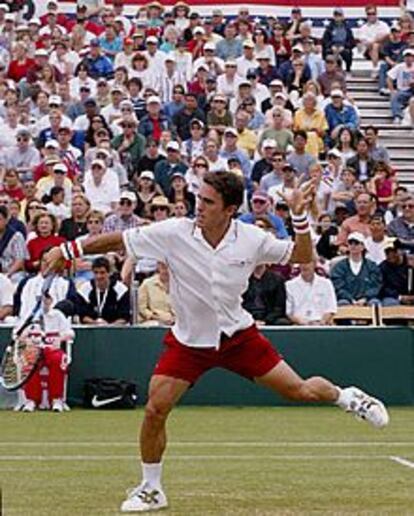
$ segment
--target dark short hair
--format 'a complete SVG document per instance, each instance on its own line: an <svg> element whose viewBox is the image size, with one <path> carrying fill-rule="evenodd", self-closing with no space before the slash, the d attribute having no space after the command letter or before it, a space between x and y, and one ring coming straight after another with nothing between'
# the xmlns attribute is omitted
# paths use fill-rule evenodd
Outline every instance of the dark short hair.
<svg viewBox="0 0 414 516"><path fill-rule="evenodd" d="M102 256L95 259L92 264L92 270L100 268L105 268L108 273L110 272L110 264L109 260L105 257Z"/></svg>
<svg viewBox="0 0 414 516"><path fill-rule="evenodd" d="M374 134L378 135L379 130L378 129L378 128L373 125L369 125L365 127L365 134L370 130L374 132Z"/></svg>
<svg viewBox="0 0 414 516"><path fill-rule="evenodd" d="M51 188L50 193L50 197L52 197L61 193L64 193L64 188L59 186L55 186Z"/></svg>
<svg viewBox="0 0 414 516"><path fill-rule="evenodd" d="M221 195L225 207L234 205L238 208L242 204L244 195L244 185L242 179L232 172L222 171L224 172L208 172L204 175L203 180L204 183L209 185Z"/></svg>
<svg viewBox="0 0 414 516"><path fill-rule="evenodd" d="M7 219L9 214L8 209L6 206L2 205L0 205L0 215Z"/></svg>
<svg viewBox="0 0 414 516"><path fill-rule="evenodd" d="M298 130L294 132L294 139L299 136L306 140L307 142L307 135L306 131L302 130Z"/></svg>

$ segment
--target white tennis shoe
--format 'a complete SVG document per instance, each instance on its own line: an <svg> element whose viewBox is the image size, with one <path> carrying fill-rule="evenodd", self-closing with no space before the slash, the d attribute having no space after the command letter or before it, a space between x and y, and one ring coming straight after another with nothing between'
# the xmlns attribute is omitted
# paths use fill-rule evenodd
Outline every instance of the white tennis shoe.
<svg viewBox="0 0 414 516"><path fill-rule="evenodd" d="M64 405L62 400L60 399L54 399L52 403L52 411L57 412L63 412L64 410Z"/></svg>
<svg viewBox="0 0 414 516"><path fill-rule="evenodd" d="M35 403L31 400L27 400L24 404L21 410L24 412L34 412L36 407Z"/></svg>
<svg viewBox="0 0 414 516"><path fill-rule="evenodd" d="M338 405L346 411L355 415L359 419L365 420L372 424L375 428L384 428L389 422L389 415L385 406L381 401L369 395L356 387L349 387L342 390Z"/></svg>
<svg viewBox="0 0 414 516"><path fill-rule="evenodd" d="M148 484L143 482L137 487L127 492L128 495L126 500L121 504L121 512L144 512L160 510L168 506L167 498L161 488L157 489Z"/></svg>

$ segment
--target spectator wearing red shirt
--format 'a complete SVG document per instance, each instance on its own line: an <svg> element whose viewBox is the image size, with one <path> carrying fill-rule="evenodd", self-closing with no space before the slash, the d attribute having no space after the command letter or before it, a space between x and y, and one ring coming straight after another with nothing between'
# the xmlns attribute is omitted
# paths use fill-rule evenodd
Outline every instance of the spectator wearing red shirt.
<svg viewBox="0 0 414 516"><path fill-rule="evenodd" d="M58 223L56 218L52 214L46 213L41 213L34 219L33 226L37 236L28 241L27 247L29 255L29 259L25 263L26 270L31 273L38 272L40 265L40 259L42 255L42 251L50 247L58 246L66 240L63 237L56 235Z"/></svg>
<svg viewBox="0 0 414 516"><path fill-rule="evenodd" d="M17 171L14 169L8 169L5 173L3 181L3 186L0 192L6 194L11 198L20 201L24 199L25 195L22 188Z"/></svg>
<svg viewBox="0 0 414 516"><path fill-rule="evenodd" d="M24 42L16 42L13 48L14 59L10 61L7 73L8 78L12 79L13 81L18 82L22 79L25 78L30 68L31 68L35 65L35 61L27 56L27 48Z"/></svg>
<svg viewBox="0 0 414 516"><path fill-rule="evenodd" d="M203 56L203 50L205 42L205 31L203 27L197 26L193 31L193 38L188 42L187 47L189 51L192 55L194 61L198 58Z"/></svg>

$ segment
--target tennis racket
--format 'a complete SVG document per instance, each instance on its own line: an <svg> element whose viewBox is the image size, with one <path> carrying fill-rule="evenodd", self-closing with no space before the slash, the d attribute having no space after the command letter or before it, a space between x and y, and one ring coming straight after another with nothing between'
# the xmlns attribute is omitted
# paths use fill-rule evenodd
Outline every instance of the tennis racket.
<svg viewBox="0 0 414 516"><path fill-rule="evenodd" d="M41 294L37 300L35 306L30 314L16 332L14 332L13 339L6 348L2 358L0 376L1 374L3 386L10 391L16 390L23 386L31 377L34 373L42 357L42 347L32 339L28 338L21 338L22 334L32 323L41 311L43 295L48 292L55 275L51 274L45 277L42 287Z"/></svg>

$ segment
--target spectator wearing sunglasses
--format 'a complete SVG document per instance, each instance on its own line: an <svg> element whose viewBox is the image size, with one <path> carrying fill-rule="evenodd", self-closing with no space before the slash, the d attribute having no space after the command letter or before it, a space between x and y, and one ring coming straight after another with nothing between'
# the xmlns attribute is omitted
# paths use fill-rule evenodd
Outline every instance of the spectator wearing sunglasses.
<svg viewBox="0 0 414 516"><path fill-rule="evenodd" d="M2 164L8 169L13 168L18 172L20 180L28 180L33 178L33 169L41 163L41 157L39 152L32 143L32 139L30 133L27 129L18 129L16 136L16 145L7 150L3 158L1 158Z"/></svg>
<svg viewBox="0 0 414 516"><path fill-rule="evenodd" d="M339 306L352 305L363 306L376 304L380 303L378 299L382 283L382 275L380 270L376 264L365 257L366 250L364 234L357 232L353 232L349 234L347 241L349 250L349 256L336 264L332 269L331 276Z"/></svg>
<svg viewBox="0 0 414 516"><path fill-rule="evenodd" d="M256 218L265 216L269 219L275 231L277 238L286 239L288 235L282 219L278 216L272 213L271 212L271 200L266 192L257 191L252 195L251 204L252 211L241 215L239 219L243 222L250 224L255 224Z"/></svg>
<svg viewBox="0 0 414 516"><path fill-rule="evenodd" d="M145 147L145 137L137 131L138 125L135 117L133 114L124 117L120 124L123 133L117 136L112 141L113 148L117 150L119 154L121 162L127 171L129 177L131 177L134 171L136 165L140 159L144 155Z"/></svg>
<svg viewBox="0 0 414 516"><path fill-rule="evenodd" d="M387 232L389 236L396 237L400 239L407 240L414 243L414 196L411 194L407 196L401 204L402 210L402 215L397 217L391 221L387 228Z"/></svg>
<svg viewBox="0 0 414 516"><path fill-rule="evenodd" d="M134 214L137 204L137 198L135 193L131 191L125 190L120 195L119 207L116 213L108 216L104 221L103 230L104 233L118 231L122 231L137 227L143 224L143 219Z"/></svg>

